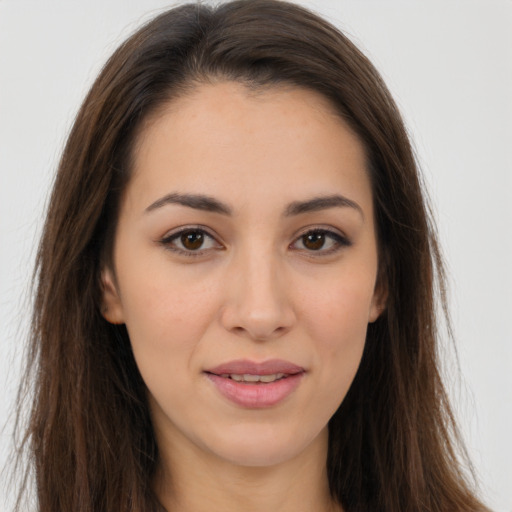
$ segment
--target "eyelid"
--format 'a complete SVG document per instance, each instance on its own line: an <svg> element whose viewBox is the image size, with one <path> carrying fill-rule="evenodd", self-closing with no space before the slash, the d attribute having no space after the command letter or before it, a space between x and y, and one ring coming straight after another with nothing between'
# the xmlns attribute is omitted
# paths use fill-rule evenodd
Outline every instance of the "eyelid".
<svg viewBox="0 0 512 512"><path fill-rule="evenodd" d="M344 248L352 246L352 242L350 238L340 230L331 226L319 225L313 225L302 228L295 236L290 245L292 248L301 238L310 233L323 233L327 237L331 238L336 243L335 247L326 250L320 249L319 250L297 249L308 254L308 256L317 257L326 256L335 253Z"/></svg>
<svg viewBox="0 0 512 512"><path fill-rule="evenodd" d="M224 249L224 245L219 241L219 237L211 232L211 231L208 227L201 225L185 225L174 229L168 232L158 240L158 243L164 246L164 248L177 254L192 257L203 256L209 251ZM178 247L172 246L172 242L183 234L189 232L202 232L207 237L215 241L216 247L203 249L193 250L182 249Z"/></svg>
<svg viewBox="0 0 512 512"><path fill-rule="evenodd" d="M165 249L184 256L191 257L203 256L207 253L220 250L225 249L224 244L219 240L219 236L211 232L211 229L203 225L196 224L192 225L187 225L178 227L168 232L156 242L164 246ZM293 240L288 247L299 252L307 253L311 257L319 257L331 255L339 251L344 248L352 245L352 241L340 230L331 226L319 225L312 225L301 228L294 236ZM209 238L215 243L215 247L210 247L205 249L189 250L171 245L173 241L179 238L182 234L195 231L203 233L205 237ZM293 247L301 238L310 233L321 233L334 242L336 246L326 249L322 249L315 250L304 248L295 248Z"/></svg>

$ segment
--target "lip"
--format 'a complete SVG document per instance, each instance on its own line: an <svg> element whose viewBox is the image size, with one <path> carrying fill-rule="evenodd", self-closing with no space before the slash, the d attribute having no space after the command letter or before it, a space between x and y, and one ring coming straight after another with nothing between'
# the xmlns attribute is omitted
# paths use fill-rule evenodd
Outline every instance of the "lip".
<svg viewBox="0 0 512 512"><path fill-rule="evenodd" d="M233 403L239 406L247 408L263 408L277 405L290 395L299 385L305 373L305 369L288 361L274 359L262 362L256 362L248 360L238 360L227 362L205 371L205 375L215 386L218 392ZM286 376L270 383L248 383L236 381L221 375L233 374L270 375L282 372Z"/></svg>
<svg viewBox="0 0 512 512"><path fill-rule="evenodd" d="M228 374L241 374L264 375L269 375L277 373L283 373L288 375L292 375L304 372L304 368L287 361L279 359L273 359L261 362L256 362L244 359L239 360L235 360L221 364L213 368L205 370L208 373L217 375Z"/></svg>

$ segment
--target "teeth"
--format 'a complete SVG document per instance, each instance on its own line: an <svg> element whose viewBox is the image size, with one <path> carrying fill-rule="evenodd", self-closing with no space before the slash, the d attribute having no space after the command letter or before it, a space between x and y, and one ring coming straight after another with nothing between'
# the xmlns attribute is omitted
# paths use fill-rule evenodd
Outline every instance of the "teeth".
<svg viewBox="0 0 512 512"><path fill-rule="evenodd" d="M236 374L223 374L222 377L228 377L238 382L256 383L259 382L268 383L273 382L284 377L286 375L283 373L278 373L274 374L268 375Z"/></svg>
<svg viewBox="0 0 512 512"><path fill-rule="evenodd" d="M257 375L245 374L243 376L243 381L252 383L257 382L260 380L260 376Z"/></svg>
<svg viewBox="0 0 512 512"><path fill-rule="evenodd" d="M274 380L278 380L284 377L284 373L278 373L276 374L259 376L259 380L266 383L276 381Z"/></svg>

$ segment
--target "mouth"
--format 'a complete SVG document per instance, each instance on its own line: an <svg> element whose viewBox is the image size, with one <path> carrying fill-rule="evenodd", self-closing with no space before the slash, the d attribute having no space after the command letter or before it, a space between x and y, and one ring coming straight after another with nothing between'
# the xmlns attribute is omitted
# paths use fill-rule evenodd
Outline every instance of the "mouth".
<svg viewBox="0 0 512 512"><path fill-rule="evenodd" d="M277 376L275 380L284 376L293 375L304 372L304 368L288 361L279 359L273 359L261 362L257 362L249 360L242 359L240 360L235 360L221 364L213 368L206 370L206 373L227 377L235 376L234 380L240 381L239 376L256 376L260 377Z"/></svg>
<svg viewBox="0 0 512 512"><path fill-rule="evenodd" d="M235 405L247 408L261 408L275 406L292 394L299 385L305 373L305 369L299 366L283 360L271 360L260 363L244 360L238 360L223 364L204 372L220 394Z"/></svg>
<svg viewBox="0 0 512 512"><path fill-rule="evenodd" d="M221 374L220 377L224 378L228 378L237 382L242 382L248 384L265 384L273 382L280 380L289 376L288 374L280 373L274 373L276 374L264 375L242 374Z"/></svg>

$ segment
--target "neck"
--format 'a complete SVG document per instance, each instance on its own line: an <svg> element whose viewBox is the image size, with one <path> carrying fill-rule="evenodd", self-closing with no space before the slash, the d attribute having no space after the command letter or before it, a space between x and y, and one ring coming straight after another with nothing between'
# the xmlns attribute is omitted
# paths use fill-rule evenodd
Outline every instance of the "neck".
<svg viewBox="0 0 512 512"><path fill-rule="evenodd" d="M236 465L198 450L188 450L187 455L175 445L172 453L161 453L162 463L156 483L156 490L161 502L169 512L195 512L206 509L210 512L260 512L272 510L283 512L309 512L313 510L320 512L338 512L342 509L334 503L330 497L326 467L327 447L327 431L325 431L302 453L293 459L277 465L261 467L249 467Z"/></svg>

